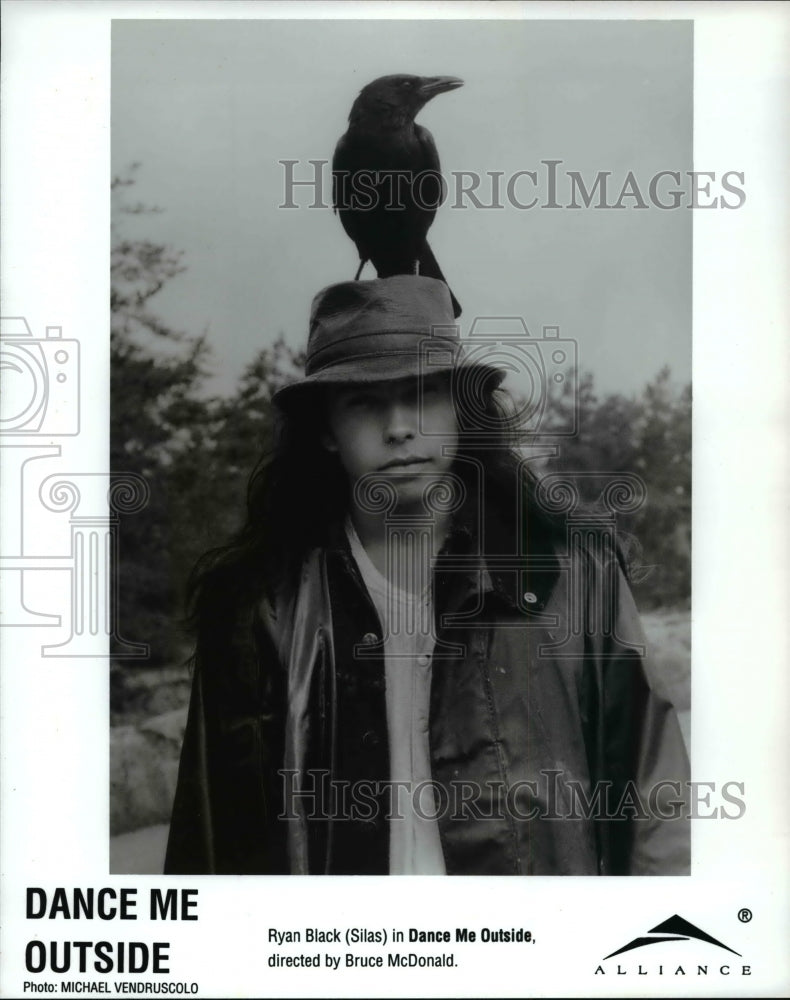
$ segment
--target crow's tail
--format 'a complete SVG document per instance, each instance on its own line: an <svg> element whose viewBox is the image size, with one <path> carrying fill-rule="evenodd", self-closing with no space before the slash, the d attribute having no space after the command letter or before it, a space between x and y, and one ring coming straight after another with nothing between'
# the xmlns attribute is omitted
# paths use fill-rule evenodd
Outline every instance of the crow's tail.
<svg viewBox="0 0 790 1000"><path fill-rule="evenodd" d="M397 252L393 253L391 249L387 248L388 253L372 255L371 260L380 279L400 274L417 274L440 280L447 284L446 280L436 259L428 243L424 241L418 257L415 261L414 248L410 252L397 247ZM462 311L460 305L448 285L453 309L454 317L459 317ZM361 264L356 276L358 280L364 260Z"/></svg>
<svg viewBox="0 0 790 1000"><path fill-rule="evenodd" d="M435 278L443 281L447 284L446 280L436 259L429 245L426 240L419 258L419 275ZM461 307L448 285L450 293L455 318L460 316L462 311Z"/></svg>

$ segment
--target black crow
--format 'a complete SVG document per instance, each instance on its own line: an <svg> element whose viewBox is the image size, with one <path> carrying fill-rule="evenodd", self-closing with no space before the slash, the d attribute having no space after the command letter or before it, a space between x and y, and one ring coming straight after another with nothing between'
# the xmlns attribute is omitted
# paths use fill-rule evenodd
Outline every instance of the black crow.
<svg viewBox="0 0 790 1000"><path fill-rule="evenodd" d="M359 275L366 261L371 260L380 278L405 273L414 273L446 280L425 238L444 193L438 152L431 133L413 120L421 108L436 95L463 86L460 79L447 76L425 77L410 75L392 75L379 78L363 88L352 107L347 132L338 140L333 159L333 199L345 231L355 243L360 257ZM460 315L461 307L452 295L455 316Z"/></svg>

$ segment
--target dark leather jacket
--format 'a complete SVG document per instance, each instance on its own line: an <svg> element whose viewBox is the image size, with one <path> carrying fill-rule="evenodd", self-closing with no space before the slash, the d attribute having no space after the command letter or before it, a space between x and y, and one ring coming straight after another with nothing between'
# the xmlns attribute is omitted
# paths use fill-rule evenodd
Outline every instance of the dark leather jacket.
<svg viewBox="0 0 790 1000"><path fill-rule="evenodd" d="M688 762L675 712L650 675L637 611L618 560L593 538L568 547L532 530L525 557L513 560L491 535L483 555L468 530L455 531L433 575L438 644L433 659L430 713L431 763L447 874L685 874L689 868L688 820L677 816L688 778ZM388 865L389 758L381 627L341 531L306 562L298 592L278 603L274 618L268 605L221 607L199 641L165 870L172 874L239 873L387 874Z"/></svg>

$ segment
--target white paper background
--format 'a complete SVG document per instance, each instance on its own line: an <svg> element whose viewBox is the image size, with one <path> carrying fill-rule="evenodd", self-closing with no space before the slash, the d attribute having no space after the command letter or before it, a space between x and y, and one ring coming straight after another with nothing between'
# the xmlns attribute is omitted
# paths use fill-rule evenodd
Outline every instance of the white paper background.
<svg viewBox="0 0 790 1000"><path fill-rule="evenodd" d="M108 876L108 677L104 659L42 659L39 647L51 637L23 627L2 629L2 996L20 996L24 980L57 981L59 976L24 972L24 947L29 940L171 940L170 981L198 982L201 995L591 995L782 995L788 989L788 632L787 429L788 209L787 53L790 18L781 4L671 5L365 5L354 16L692 17L695 21L695 165L700 169L745 171L747 202L739 211L697 211L694 220L693 769L696 780L745 782L746 815L738 821L697 821L693 831L694 871L690 879L462 879L432 880L166 879ZM25 316L36 337L51 323L80 341L82 397L80 436L56 439L64 472L97 472L106 469L108 392L109 129L110 17L350 16L341 6L186 3L25 3L4 3L2 120L3 316ZM455 945L459 968L421 971L269 970L268 927L531 928L536 945ZM24 921L25 886L137 886L142 915L148 886L200 886L199 922L151 928L146 923ZM604 955L677 912L743 955L666 944L660 957L641 950L627 967L664 965L665 975L592 974ZM46 573L52 614L68 614L69 573ZM3 515L18 507L4 455ZM4 515L2 552L15 551L18 528ZM36 531L37 498L23 497L27 531ZM51 540L52 554L68 554L69 535ZM731 968L730 976L713 975L721 956ZM755 914L748 925L736 919L742 906ZM710 964L708 977L692 975L699 961ZM751 977L736 975L743 963L751 966ZM670 976L680 962L688 975ZM84 501L101 506L102 494Z"/></svg>

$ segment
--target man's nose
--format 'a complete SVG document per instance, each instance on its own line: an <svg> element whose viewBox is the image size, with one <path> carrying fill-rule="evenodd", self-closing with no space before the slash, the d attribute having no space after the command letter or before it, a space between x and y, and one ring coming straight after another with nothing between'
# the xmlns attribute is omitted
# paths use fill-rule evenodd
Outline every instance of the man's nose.
<svg viewBox="0 0 790 1000"><path fill-rule="evenodd" d="M417 417L416 407L399 401L395 401L387 408L384 429L386 440L390 443L412 439L416 435Z"/></svg>

